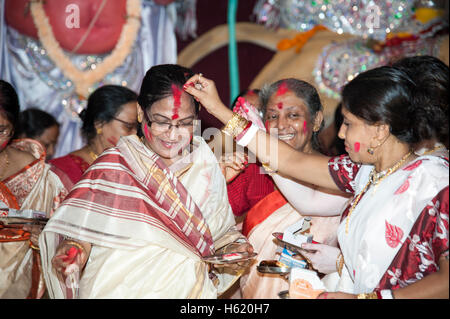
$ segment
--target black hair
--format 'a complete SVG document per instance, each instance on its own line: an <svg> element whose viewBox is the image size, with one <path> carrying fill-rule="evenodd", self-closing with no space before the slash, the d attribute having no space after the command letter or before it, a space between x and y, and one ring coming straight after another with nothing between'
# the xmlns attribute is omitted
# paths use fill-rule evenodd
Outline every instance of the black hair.
<svg viewBox="0 0 450 319"><path fill-rule="evenodd" d="M314 120L319 111L323 111L323 107L317 90L312 85L305 81L293 78L286 78L288 79L283 79L268 85L263 86L259 94L262 105L260 106L265 117L267 109L267 105L272 95L276 93L281 85L283 84L299 98L304 101L308 109L311 119ZM319 131L313 132L311 142L312 140L312 147L316 150L322 150L318 136L324 125L324 121L322 121Z"/></svg>
<svg viewBox="0 0 450 319"><path fill-rule="evenodd" d="M16 92L12 85L4 80L0 80L0 112L3 112L6 116L7 120L12 124L14 133L18 129L19 123L19 117L20 109L19 100Z"/></svg>
<svg viewBox="0 0 450 319"><path fill-rule="evenodd" d="M95 90L88 98L87 106L79 115L83 122L81 130L82 135L89 141L93 139L97 134L95 125L98 123L107 123L113 120L121 110L123 105L132 102L137 101L137 94L133 91L125 87L116 85L105 85Z"/></svg>
<svg viewBox="0 0 450 319"><path fill-rule="evenodd" d="M183 86L191 76L195 75L193 71L180 65L172 64L162 64L160 65L156 65L150 68L146 73L141 85L138 101L139 104L146 114L154 103L167 97L172 95L172 84L176 85L181 90L183 90ZM199 103L190 95L189 95L193 103L195 110L195 114L198 114L199 108Z"/></svg>
<svg viewBox="0 0 450 319"><path fill-rule="evenodd" d="M390 131L396 138L403 142L411 145L420 141L423 139L421 126L428 125L420 116L422 115L418 111L422 106L417 103L414 98L417 87L413 80L409 77L407 73L399 69L387 66L383 66L361 73L346 85L344 87L342 93L342 106L348 110L354 115L362 119L369 124L374 124L381 123L389 125Z"/></svg>
<svg viewBox="0 0 450 319"><path fill-rule="evenodd" d="M50 114L42 110L35 108L30 108L23 111L19 114L19 128L16 133L16 137L17 136L23 135L28 138L35 138L41 136L45 130L55 125L59 127L59 124L54 117Z"/></svg>
<svg viewBox="0 0 450 319"><path fill-rule="evenodd" d="M422 118L426 125L421 125L417 128L420 130L420 136L425 139L430 139L434 138L448 146L449 132L449 109L448 101L449 79L449 67L443 62L437 58L432 56L414 56L404 58L395 62L392 66L406 72L417 85L415 92L416 99L418 107L417 110L418 116Z"/></svg>

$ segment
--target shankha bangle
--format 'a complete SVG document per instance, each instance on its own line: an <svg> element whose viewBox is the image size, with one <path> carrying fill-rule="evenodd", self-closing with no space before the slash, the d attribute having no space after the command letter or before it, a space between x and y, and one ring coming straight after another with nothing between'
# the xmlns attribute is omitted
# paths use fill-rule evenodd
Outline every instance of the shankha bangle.
<svg viewBox="0 0 450 319"><path fill-rule="evenodd" d="M380 291L380 295L382 299L394 299L394 297L392 291L393 290L388 289L384 289Z"/></svg>
<svg viewBox="0 0 450 319"><path fill-rule="evenodd" d="M237 137L236 139L236 143L239 145L244 147L248 145L253 138L257 133L259 129L257 125L251 124L251 125L239 139Z"/></svg>

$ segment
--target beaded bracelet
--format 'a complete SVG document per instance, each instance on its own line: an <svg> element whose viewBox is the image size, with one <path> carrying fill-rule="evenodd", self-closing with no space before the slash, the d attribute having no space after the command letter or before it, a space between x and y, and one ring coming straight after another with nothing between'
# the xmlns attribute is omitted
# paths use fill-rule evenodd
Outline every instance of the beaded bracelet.
<svg viewBox="0 0 450 319"><path fill-rule="evenodd" d="M376 291L369 293L362 293L357 295L357 299L379 299L379 297Z"/></svg>

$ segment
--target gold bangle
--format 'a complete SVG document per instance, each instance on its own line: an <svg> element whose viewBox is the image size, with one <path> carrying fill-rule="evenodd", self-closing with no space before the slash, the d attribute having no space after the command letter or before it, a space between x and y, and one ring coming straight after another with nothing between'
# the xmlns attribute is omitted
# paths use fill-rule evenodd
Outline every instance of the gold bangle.
<svg viewBox="0 0 450 319"><path fill-rule="evenodd" d="M370 293L362 293L357 295L357 299L378 299L378 296L376 292L372 292Z"/></svg>
<svg viewBox="0 0 450 319"><path fill-rule="evenodd" d="M80 244L78 242L72 241L66 241L65 244L68 244L76 247L80 249L85 252L86 252L85 248Z"/></svg>
<svg viewBox="0 0 450 319"><path fill-rule="evenodd" d="M40 251L40 248L37 246L33 245L33 244L30 240L29 244L30 248L34 250Z"/></svg>
<svg viewBox="0 0 450 319"><path fill-rule="evenodd" d="M277 170L272 169L269 165L269 163L262 163L262 165L268 174L271 176L277 172Z"/></svg>
<svg viewBox="0 0 450 319"><path fill-rule="evenodd" d="M227 123L223 130L226 134L230 135L234 138L240 134L247 126L248 122L245 118L234 112L232 117Z"/></svg>

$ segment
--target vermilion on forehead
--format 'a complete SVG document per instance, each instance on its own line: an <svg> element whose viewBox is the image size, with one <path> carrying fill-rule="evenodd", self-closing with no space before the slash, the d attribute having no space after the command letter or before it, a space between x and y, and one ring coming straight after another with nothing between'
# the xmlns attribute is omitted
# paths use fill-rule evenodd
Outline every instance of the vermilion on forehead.
<svg viewBox="0 0 450 319"><path fill-rule="evenodd" d="M171 88L174 101L174 105L172 119L177 119L179 116L178 111L181 105L181 98L182 90L178 88L175 84L172 84Z"/></svg>
<svg viewBox="0 0 450 319"><path fill-rule="evenodd" d="M276 96L284 95L287 91L289 91L288 87L286 83L287 82L282 82L279 86L277 92L276 91Z"/></svg>

